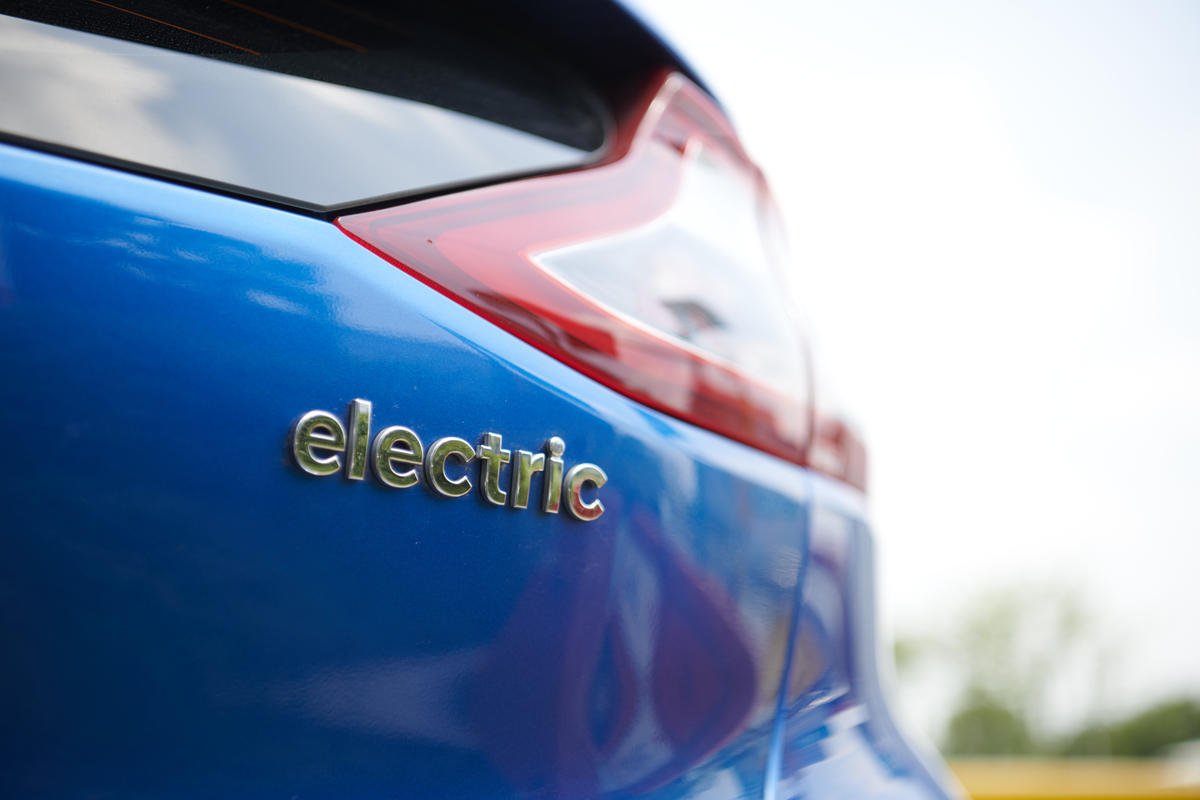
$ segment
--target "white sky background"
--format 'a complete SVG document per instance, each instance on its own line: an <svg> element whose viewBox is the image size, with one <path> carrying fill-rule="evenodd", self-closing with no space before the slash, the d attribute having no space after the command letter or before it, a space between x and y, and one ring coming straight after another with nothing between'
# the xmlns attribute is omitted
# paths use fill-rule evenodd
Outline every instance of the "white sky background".
<svg viewBox="0 0 1200 800"><path fill-rule="evenodd" d="M692 0L637 0L635 7L687 57L729 110L748 148L771 180L787 221L823 372L836 383L836 399L864 431L871 458L872 508L881 550L881 603L897 632L937 629L983 586L1049 583L1076 585L1099 616L1111 658L1103 684L1079 686L1057 698L1062 725L1075 720L1098 694L1102 708L1120 712L1181 690L1200 695L1200 524L1194 511L1200 489L1200 2L781 2L703 3ZM929 725L942 698L933 686L916 704Z"/></svg>

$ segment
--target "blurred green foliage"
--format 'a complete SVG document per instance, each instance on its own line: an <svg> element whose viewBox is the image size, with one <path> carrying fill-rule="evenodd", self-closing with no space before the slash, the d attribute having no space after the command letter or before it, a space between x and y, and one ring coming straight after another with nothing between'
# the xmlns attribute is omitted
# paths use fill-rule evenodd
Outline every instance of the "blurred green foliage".
<svg viewBox="0 0 1200 800"><path fill-rule="evenodd" d="M1097 646L1093 620L1077 592L1062 586L1025 587L988 590L967 606L959 621L944 636L900 637L894 645L896 668L903 677L919 670L928 662L937 661L958 677L959 697L941 738L942 751L948 755L1150 757L1163 755L1173 744L1200 738L1200 702L1187 698L1168 700L1124 718L1087 723L1065 735L1050 735L1043 715L1047 700L1070 662L1102 674L1106 658Z"/></svg>
<svg viewBox="0 0 1200 800"><path fill-rule="evenodd" d="M1123 720L1110 723L1086 726L1057 745L1057 754L1068 756L1114 756L1145 757L1162 756L1173 744L1200 738L1200 702L1188 699L1180 699L1161 703Z"/></svg>
<svg viewBox="0 0 1200 800"><path fill-rule="evenodd" d="M950 719L944 739L943 750L949 754L980 754L1014 756L1034 754L1035 747L1027 725L1023 717L1002 704L985 696L981 696L964 704Z"/></svg>

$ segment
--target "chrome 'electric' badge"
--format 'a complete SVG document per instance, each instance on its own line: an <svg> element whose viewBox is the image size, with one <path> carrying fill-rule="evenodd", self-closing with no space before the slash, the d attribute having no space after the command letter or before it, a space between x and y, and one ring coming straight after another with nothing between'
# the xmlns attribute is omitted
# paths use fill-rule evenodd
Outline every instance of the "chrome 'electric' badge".
<svg viewBox="0 0 1200 800"><path fill-rule="evenodd" d="M503 449L501 434L486 432L477 448L461 437L441 437L426 448L413 430L400 426L384 427L371 441L371 402L357 398L349 406L348 430L337 416L317 409L303 414L293 425L289 437L290 451L301 471L316 476L329 476L341 471L345 455L345 476L352 480L364 480L369 465L382 485L402 490L423 481L436 495L453 498L469 494L473 484L465 471L456 478L447 473L447 462L453 459L465 465L477 458L481 461L479 492L489 503L523 509L528 507L535 473L542 473L542 510L557 514L564 499L568 512L578 520L589 521L599 518L606 508L597 496L586 502L583 495L588 486L598 490L608 481L605 472L595 464L581 463L564 472L565 441L554 435L545 442L544 453ZM508 492L501 486L501 470L512 463Z"/></svg>

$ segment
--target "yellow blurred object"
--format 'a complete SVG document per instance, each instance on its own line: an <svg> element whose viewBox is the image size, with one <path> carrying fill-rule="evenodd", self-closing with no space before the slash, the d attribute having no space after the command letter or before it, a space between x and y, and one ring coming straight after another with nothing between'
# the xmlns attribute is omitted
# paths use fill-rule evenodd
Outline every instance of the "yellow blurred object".
<svg viewBox="0 0 1200 800"><path fill-rule="evenodd" d="M1179 785L1177 764L1168 760L1148 759L1072 759L961 758L949 761L949 766L973 800L1048 800L1093 798L1107 800L1138 800L1158 798L1200 798L1200 784Z"/></svg>

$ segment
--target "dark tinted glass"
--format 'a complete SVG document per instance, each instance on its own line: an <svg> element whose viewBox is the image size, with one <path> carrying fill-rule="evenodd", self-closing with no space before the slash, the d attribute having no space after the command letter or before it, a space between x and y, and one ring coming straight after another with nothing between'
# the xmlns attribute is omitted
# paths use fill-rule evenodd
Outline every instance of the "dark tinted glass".
<svg viewBox="0 0 1200 800"><path fill-rule="evenodd" d="M316 28L309 17L284 16L284 10L232 2L206 4L223 12L205 17L191 12L160 20L173 5L141 9L96 2L78 2L87 14L63 15L64 3L19 12L72 22L71 28L0 15L0 135L317 211L333 211L381 198L579 164L603 141L604 113L584 88L564 74L549 77L498 55L493 71L443 37L422 35L418 44L402 30L351 15L353 25ZM76 30L89 25L122 38ZM106 28L96 23L99 13L111 15ZM227 10L241 15L233 25ZM296 3L299 12L313 4Z"/></svg>

